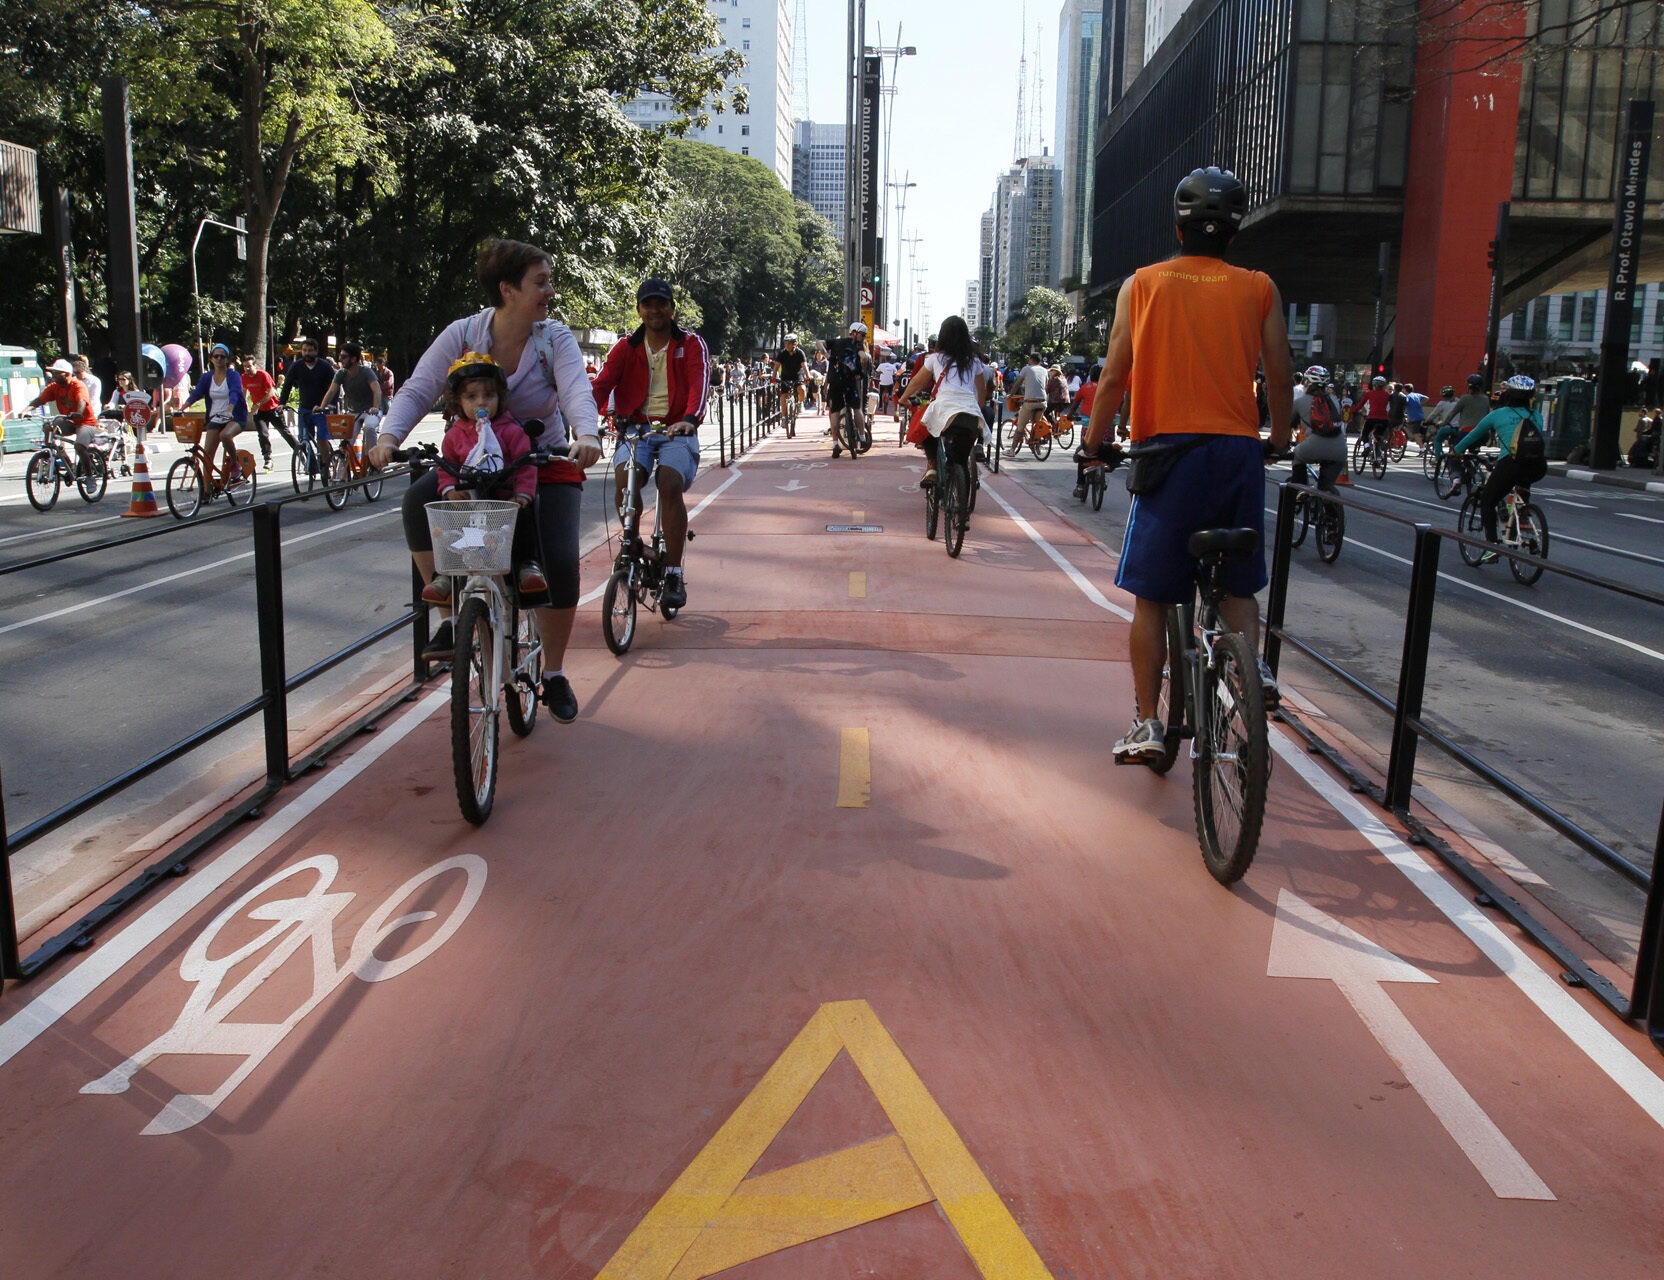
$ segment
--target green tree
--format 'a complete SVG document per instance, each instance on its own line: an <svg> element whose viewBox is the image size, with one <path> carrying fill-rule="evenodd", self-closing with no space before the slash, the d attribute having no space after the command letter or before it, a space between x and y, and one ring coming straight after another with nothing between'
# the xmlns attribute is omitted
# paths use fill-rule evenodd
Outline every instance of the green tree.
<svg viewBox="0 0 1664 1280"><path fill-rule="evenodd" d="M1035 286L1025 294L1021 307L1022 315L1029 323L1032 339L1039 345L1052 351L1061 347L1067 333L1072 310L1067 298L1059 292L1043 286Z"/></svg>

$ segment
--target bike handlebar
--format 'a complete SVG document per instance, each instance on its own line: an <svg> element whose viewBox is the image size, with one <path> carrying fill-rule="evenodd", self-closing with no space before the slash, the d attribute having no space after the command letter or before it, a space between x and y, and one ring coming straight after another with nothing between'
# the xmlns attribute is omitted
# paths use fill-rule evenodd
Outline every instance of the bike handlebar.
<svg viewBox="0 0 1664 1280"><path fill-rule="evenodd" d="M540 467L551 461L569 456L569 445L559 445L537 449L506 464L500 469L487 471L461 464L453 464L442 456L438 447L430 442L407 449L396 449L391 453L394 461L408 464L412 477L418 477L433 469L443 470L458 482L458 487L473 489L499 486L506 477L527 466Z"/></svg>

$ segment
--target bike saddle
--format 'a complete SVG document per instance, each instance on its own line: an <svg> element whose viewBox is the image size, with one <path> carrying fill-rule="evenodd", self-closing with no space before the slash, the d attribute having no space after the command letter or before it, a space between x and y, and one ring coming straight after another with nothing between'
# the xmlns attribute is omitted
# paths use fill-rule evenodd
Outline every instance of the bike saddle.
<svg viewBox="0 0 1664 1280"><path fill-rule="evenodd" d="M1259 546L1259 536L1255 530L1247 528L1201 530L1191 535L1187 545L1188 553L1196 559L1204 559L1219 554L1227 561L1239 561L1250 555Z"/></svg>

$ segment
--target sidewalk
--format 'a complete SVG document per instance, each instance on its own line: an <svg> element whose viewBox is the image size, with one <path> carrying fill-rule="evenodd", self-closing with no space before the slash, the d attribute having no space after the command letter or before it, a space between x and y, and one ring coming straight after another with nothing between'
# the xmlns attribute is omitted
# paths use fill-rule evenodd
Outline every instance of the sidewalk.
<svg viewBox="0 0 1664 1280"><path fill-rule="evenodd" d="M1187 763L1167 777L1109 765L1108 747L1131 716L1125 611L1108 556L1008 475L987 477L960 561L924 539L914 452L833 461L811 418L796 441L769 440L732 471L700 476L687 609L671 624L647 614L625 659L606 652L595 604L584 607L568 666L583 712L504 741L497 811L478 831L461 820L453 796L444 687L386 725L63 971L0 1002L0 1056L13 1184L0 1215L8 1275L591 1277L1189 1277L1648 1274L1664 1251L1656 1171L1664 1165L1664 1078L1646 1040L1571 992L1279 731L1271 806L1256 866L1233 891L1210 880L1197 853ZM605 581L600 554L584 564L586 589Z"/></svg>

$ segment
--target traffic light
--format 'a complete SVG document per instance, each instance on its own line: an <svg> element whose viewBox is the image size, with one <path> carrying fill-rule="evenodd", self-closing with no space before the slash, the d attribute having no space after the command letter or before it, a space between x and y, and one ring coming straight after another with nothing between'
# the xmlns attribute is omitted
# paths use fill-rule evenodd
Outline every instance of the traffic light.
<svg viewBox="0 0 1664 1280"><path fill-rule="evenodd" d="M1488 242L1487 261L1488 269L1493 273L1499 268L1499 248L1498 241L1494 239Z"/></svg>

